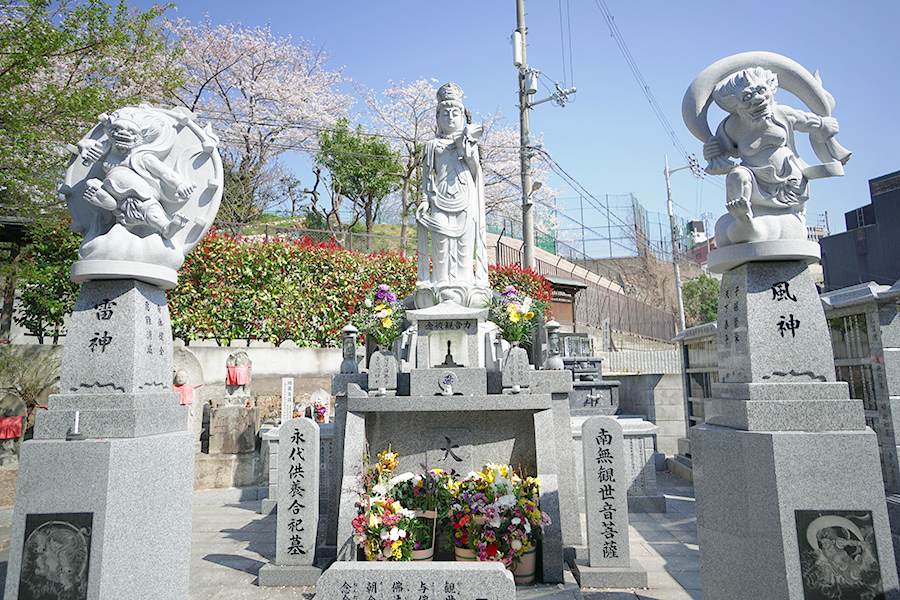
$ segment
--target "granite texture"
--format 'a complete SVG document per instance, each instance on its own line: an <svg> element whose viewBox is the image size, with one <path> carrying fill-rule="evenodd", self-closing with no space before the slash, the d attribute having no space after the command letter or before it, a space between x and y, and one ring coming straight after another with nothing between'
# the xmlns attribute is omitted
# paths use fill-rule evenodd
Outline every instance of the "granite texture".
<svg viewBox="0 0 900 600"><path fill-rule="evenodd" d="M763 263L748 263L724 274L720 289L717 335L720 379L721 383L795 383L835 381L833 356L830 344L822 342L831 339L817 290L807 265L795 262L776 261Z"/></svg>
<svg viewBox="0 0 900 600"><path fill-rule="evenodd" d="M17 598L27 516L37 514L92 513L92 530L86 599L121 598L141 600L159 599L161 595L174 600L188 600L189 561L173 559L189 556L191 543L191 495L193 487L194 446L192 433L186 432L124 439L69 441L28 441L22 447L5 598Z"/></svg>
<svg viewBox="0 0 900 600"><path fill-rule="evenodd" d="M268 587L301 586L315 586L321 576L323 571L318 567L309 565L307 566L289 566L273 564L269 563L262 566L258 573L258 585Z"/></svg>
<svg viewBox="0 0 900 600"><path fill-rule="evenodd" d="M624 438L622 426L613 418L605 415L588 418L582 426L587 532L590 559L589 567L628 567L630 563L630 549L629 545L627 497L628 482L625 473Z"/></svg>
<svg viewBox="0 0 900 600"><path fill-rule="evenodd" d="M409 372L410 390L415 390L415 396L444 396L446 391L451 391L453 396L461 395L466 396L484 395L487 385L487 370L478 368L436 368L432 369L414 369ZM437 397L434 401L441 401Z"/></svg>
<svg viewBox="0 0 900 600"><path fill-rule="evenodd" d="M317 584L316 596L324 599L369 600L387 600L397 598L415 598L420 592L431 598L453 598L457 600L510 600L516 597L516 588L512 573L496 562L474 562L470 563L448 562L417 563L401 562L353 563L337 561L323 573Z"/></svg>
<svg viewBox="0 0 900 600"><path fill-rule="evenodd" d="M253 453L256 448L257 435L260 425L259 409L255 407L237 406L225 404L210 410L209 454L232 454Z"/></svg>
<svg viewBox="0 0 900 600"><path fill-rule="evenodd" d="M829 340L830 334L814 282L807 266L801 262L774 261L745 264L726 273L722 281L719 302L717 336L720 383L713 386L713 398L707 399L704 406L707 423L751 431L804 431L861 430L865 426L861 403L848 401L842 382L835 382L834 358Z"/></svg>
<svg viewBox="0 0 900 600"><path fill-rule="evenodd" d="M83 284L70 321L61 367L60 394L52 395L48 401L48 411L36 414L35 439L64 439L74 426L76 411L79 416L79 433L90 438L122 438L163 434L185 430L188 425L189 407L180 405L180 394L172 392L173 352L171 329L165 292L149 284L131 280L88 281Z"/></svg>
<svg viewBox="0 0 900 600"><path fill-rule="evenodd" d="M629 512L666 512L666 499L657 489L654 444L655 436L659 429L656 425L639 418L617 418L623 429L625 471L627 475L627 503Z"/></svg>
<svg viewBox="0 0 900 600"><path fill-rule="evenodd" d="M599 381L577 381L573 382L574 391L570 398L570 413L574 416L614 415L619 407L619 390L620 382L615 380L601 380Z"/></svg>
<svg viewBox="0 0 900 600"><path fill-rule="evenodd" d="M590 567L585 560L577 560L571 563L572 572L581 588L648 588L648 573L637 560L632 559L628 567Z"/></svg>
<svg viewBox="0 0 900 600"><path fill-rule="evenodd" d="M167 391L163 392L154 392L111 394L107 393L55 394L48 397L48 411L38 412L35 419L34 439L65 439L75 420L75 412L79 412L79 431L87 438L121 438L154 435L183 431L188 427L189 407L180 405L179 393Z"/></svg>
<svg viewBox="0 0 900 600"><path fill-rule="evenodd" d="M804 599L796 511L871 511L883 590L889 599L900 596L874 432L868 431L838 432L749 432L705 424L697 427L692 445L704 600L731 600L735 598Z"/></svg>
<svg viewBox="0 0 900 600"><path fill-rule="evenodd" d="M279 426L278 461L278 503L281 508L277 514L275 564L285 566L310 566L314 563L319 512L319 429L315 422L306 418L295 418Z"/></svg>
<svg viewBox="0 0 900 600"><path fill-rule="evenodd" d="M69 321L60 378L60 394L111 393L170 392L172 387L173 357L172 335L165 292L157 287L134 280L87 281L82 286Z"/></svg>
<svg viewBox="0 0 900 600"><path fill-rule="evenodd" d="M416 328L415 345L413 368L432 368L444 363L448 350L447 343L450 342L450 351L456 364L468 367L486 367L485 349L483 345L483 336L478 324L487 320L488 312L487 308L472 308L463 306L451 300L447 300L434 306L424 309L407 311L406 317Z"/></svg>
<svg viewBox="0 0 900 600"><path fill-rule="evenodd" d="M369 398L352 383L348 388L349 398L336 398L335 436L342 440L340 452L343 456L340 484L340 512L336 523L329 524L329 532L335 530L338 560L357 560L350 522L356 515L355 495L352 491L364 451L374 454L390 446L400 457L397 473L437 467L462 473L481 468L487 462L521 465L542 478L541 507L552 519L545 533L543 551L543 577L545 582L561 582L563 576L562 543L581 543L575 482L571 461L565 460L571 453L567 395L563 393L437 397L408 396ZM566 381L555 376L540 378L544 389L566 388Z"/></svg>
<svg viewBox="0 0 900 600"><path fill-rule="evenodd" d="M728 246L710 251L708 259L708 267L711 272L721 274L745 265L770 261L782 261L801 262L805 264L818 262L821 258L821 251L818 243L806 240L772 240L768 241L744 243Z"/></svg>

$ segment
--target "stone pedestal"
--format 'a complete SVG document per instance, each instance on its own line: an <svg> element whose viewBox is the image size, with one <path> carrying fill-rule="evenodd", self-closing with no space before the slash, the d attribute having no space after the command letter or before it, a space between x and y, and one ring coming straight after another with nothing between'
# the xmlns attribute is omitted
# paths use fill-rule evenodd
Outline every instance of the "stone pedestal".
<svg viewBox="0 0 900 600"><path fill-rule="evenodd" d="M778 260L769 262L746 262L724 273L719 301L718 332L720 383L712 385L713 397L705 402L706 424L697 427L692 446L704 599L764 598L778 600L826 597L899 597L875 435L866 427L861 401L849 399L844 383L836 382L829 333L816 289L805 261Z"/></svg>
<svg viewBox="0 0 900 600"><path fill-rule="evenodd" d="M255 451L257 434L259 430L259 409L255 407L225 405L210 409L210 421L209 454L234 454L251 453Z"/></svg>
<svg viewBox="0 0 900 600"><path fill-rule="evenodd" d="M50 397L48 411L37 416L35 439L22 445L5 598L33 597L20 594L20 587L62 584L64 588L84 590L80 596L92 600L108 598L156 599L162 597L184 600L188 597L190 539L194 457L193 434L187 429L187 406L181 406L179 393L172 392L172 338L164 290L129 279L84 282L71 319L64 352L59 394ZM75 550L69 556L71 565L55 560L56 571L48 572L50 561L43 560L44 568L35 569L36 560L47 552L46 537L51 534Z"/></svg>

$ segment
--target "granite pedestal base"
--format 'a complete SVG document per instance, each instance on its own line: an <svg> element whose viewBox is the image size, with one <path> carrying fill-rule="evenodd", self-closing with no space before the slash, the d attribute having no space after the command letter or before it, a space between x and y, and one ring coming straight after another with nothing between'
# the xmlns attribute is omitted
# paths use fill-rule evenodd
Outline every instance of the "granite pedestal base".
<svg viewBox="0 0 900 600"><path fill-rule="evenodd" d="M751 432L705 424L696 427L692 445L704 600L733 600L737 598L764 598L768 600L799 600L812 597L873 598L900 598L875 434L870 430L822 432ZM826 585L825 571L839 574ZM852 578L869 583L853 586Z"/></svg>
<svg viewBox="0 0 900 600"><path fill-rule="evenodd" d="M187 599L188 595L194 452L193 433L183 432L129 439L35 440L22 444L5 597L13 599L33 596L20 595L20 586L38 586L54 580L73 586L83 586L87 600L126 598L130 600ZM59 552L59 563L45 559L49 546L42 542L49 535L73 549L72 553ZM35 568L41 558L44 568Z"/></svg>
<svg viewBox="0 0 900 600"><path fill-rule="evenodd" d="M343 457L339 491L340 497L339 515L331 529L335 534L338 561L355 561L356 553L351 522L357 513L355 488L357 475L362 469L361 460L368 441L368 451L373 455L389 447L401 456L397 473L419 470L421 465L464 473L481 468L487 462L531 466L541 481L540 508L550 516L551 524L545 528L542 546L542 578L544 583L561 583L563 579L562 546L581 543L573 468L568 408L568 394L571 390L571 380L567 372L533 374L530 394L462 396L402 396L370 399L357 385L349 384L346 397L336 398L335 435Z"/></svg>
<svg viewBox="0 0 900 600"><path fill-rule="evenodd" d="M632 559L629 567L592 567L588 565L586 560L577 560L570 564L573 573L580 587L585 588L646 588L648 584L648 573L637 560Z"/></svg>

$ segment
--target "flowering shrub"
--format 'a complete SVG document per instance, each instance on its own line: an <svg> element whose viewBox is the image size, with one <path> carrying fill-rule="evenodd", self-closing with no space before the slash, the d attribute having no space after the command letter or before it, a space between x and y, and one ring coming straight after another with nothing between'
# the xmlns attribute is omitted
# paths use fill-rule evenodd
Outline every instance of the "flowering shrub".
<svg viewBox="0 0 900 600"><path fill-rule="evenodd" d="M545 305L527 296L520 296L514 285L507 285L499 296L492 299L489 306L490 312L490 318L500 329L503 339L512 342L517 342L530 339L537 325L543 318Z"/></svg>
<svg viewBox="0 0 900 600"><path fill-rule="evenodd" d="M472 549L479 561L499 561L509 566L520 556L529 550L541 537L543 528L550 523L549 517L539 510L538 495L540 483L536 478L521 478L509 466L488 464L482 472L472 473L464 480L452 483L451 488L454 498L450 520L452 528L451 541L456 547Z"/></svg>
<svg viewBox="0 0 900 600"><path fill-rule="evenodd" d="M416 260L389 253L365 254L343 248L334 243L316 243L306 238L299 240L237 240L227 235L212 231L186 259L179 273L179 285L167 293L174 336L185 340L214 339L223 346L235 339L260 340L280 345L284 340L293 340L298 346L333 347L340 345L341 330L379 283L387 283L399 297L412 294L416 275Z"/></svg>
<svg viewBox="0 0 900 600"><path fill-rule="evenodd" d="M552 300L552 286L548 280L531 269L522 267L515 264L499 266L489 265L489 280L492 290L498 293L502 293L508 285L515 287L519 294L528 296L544 304L545 307L549 307ZM545 318L550 319L549 311L546 311Z"/></svg>
<svg viewBox="0 0 900 600"><path fill-rule="evenodd" d="M372 339L377 345L390 345L402 332L402 323L406 312L399 303L396 295L387 284L380 284L376 289L373 297L364 299L364 306L358 314L359 329Z"/></svg>

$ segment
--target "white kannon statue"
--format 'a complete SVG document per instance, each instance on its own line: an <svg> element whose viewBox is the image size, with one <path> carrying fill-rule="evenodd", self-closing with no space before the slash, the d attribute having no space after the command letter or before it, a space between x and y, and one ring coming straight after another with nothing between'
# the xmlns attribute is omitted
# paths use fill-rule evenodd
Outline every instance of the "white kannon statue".
<svg viewBox="0 0 900 600"><path fill-rule="evenodd" d="M842 165L849 160L850 152L840 147L834 139L839 130L837 120L830 116L835 101L822 87L818 75L810 75L802 66L782 56L765 52L752 52L729 57L710 66L691 85L684 99L683 115L689 128L704 144L704 157L709 163L707 173L726 175L726 214L718 220L715 230L717 248L736 244L785 240L806 241L805 205L808 198L809 179L843 175ZM794 139L794 131L809 133L816 154L823 164L811 166L800 158ZM779 84L805 102L815 112L807 112L776 104L774 94ZM729 114L720 124L715 135L711 134L706 123L706 111L712 101ZM740 164L733 164L728 157L740 158Z"/></svg>
<svg viewBox="0 0 900 600"><path fill-rule="evenodd" d="M180 108L168 110L143 105L139 107L125 107L100 117L100 123L72 149L74 155L61 190L66 197L75 230L84 234L77 263L73 266L72 277L78 283L92 279L135 278L165 288L175 287L177 272L187 254L199 241L210 227L221 200L223 171L216 147L218 140L209 128L201 129L190 112Z"/></svg>
<svg viewBox="0 0 900 600"><path fill-rule="evenodd" d="M451 81L437 91L437 115L438 138L425 142L423 162L423 198L416 212L418 224L418 273L415 300L416 308L425 308L446 300L452 300L462 305L476 307L485 306L490 297L486 249L484 177L478 145L483 128L470 123L471 119L462 102L464 92ZM428 233L431 238L431 268L429 268Z"/></svg>

